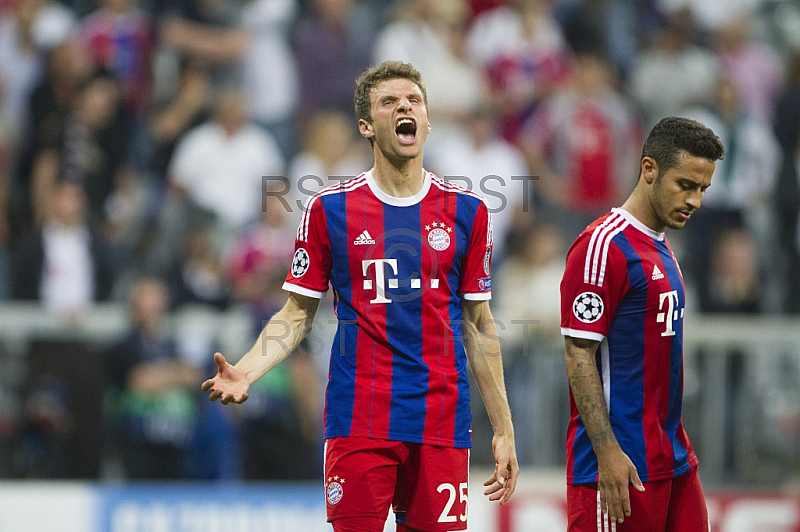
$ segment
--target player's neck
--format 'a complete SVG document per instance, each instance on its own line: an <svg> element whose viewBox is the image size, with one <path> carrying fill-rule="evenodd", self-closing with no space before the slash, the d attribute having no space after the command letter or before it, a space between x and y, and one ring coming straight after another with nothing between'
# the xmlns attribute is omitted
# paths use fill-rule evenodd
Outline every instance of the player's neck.
<svg viewBox="0 0 800 532"><path fill-rule="evenodd" d="M394 162L385 157L376 154L372 175L376 185L387 195L398 198L411 197L418 193L424 185L424 173L421 154L413 159Z"/></svg>
<svg viewBox="0 0 800 532"><path fill-rule="evenodd" d="M658 233L663 233L666 228L659 219L645 189L638 185L633 192L621 207L648 228Z"/></svg>

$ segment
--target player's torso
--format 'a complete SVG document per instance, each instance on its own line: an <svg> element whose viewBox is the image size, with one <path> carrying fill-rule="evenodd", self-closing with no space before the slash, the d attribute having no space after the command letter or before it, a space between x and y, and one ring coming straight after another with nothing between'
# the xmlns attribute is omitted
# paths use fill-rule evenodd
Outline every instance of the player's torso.
<svg viewBox="0 0 800 532"><path fill-rule="evenodd" d="M566 283L567 290L582 291L574 300L569 297L565 324L573 335L589 330L602 338L595 356L612 427L621 447L636 465L639 476L646 481L670 478L685 471L697 461L681 422L683 375L683 327L685 294L682 276L665 235L651 230L626 212L616 209L588 227L571 251L572 282ZM597 461L583 423L573 401L568 440L569 481L573 483L595 482L597 473Z"/></svg>
<svg viewBox="0 0 800 532"><path fill-rule="evenodd" d="M636 465L641 475L651 481L669 477L684 471L695 458L681 421L683 381L683 329L685 294L682 275L666 238L656 239L631 226L615 236L612 243L623 254L627 271L627 291L618 304L607 334L599 349L599 368L602 373L611 422L620 444Z"/></svg>
<svg viewBox="0 0 800 532"><path fill-rule="evenodd" d="M323 204L331 248L331 283L336 293L339 327L333 348L326 420L329 436L346 434L468 447L470 424L466 359L461 339L461 301L457 294L464 257L470 243L475 204L465 202L433 183L422 199L407 205L386 203L368 185L357 186L344 193L323 197ZM330 412L338 404L345 415Z"/></svg>

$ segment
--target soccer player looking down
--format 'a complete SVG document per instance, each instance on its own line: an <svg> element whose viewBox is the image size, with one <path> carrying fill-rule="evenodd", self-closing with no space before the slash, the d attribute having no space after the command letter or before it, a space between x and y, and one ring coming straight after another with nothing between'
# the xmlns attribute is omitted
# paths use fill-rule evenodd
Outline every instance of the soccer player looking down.
<svg viewBox="0 0 800 532"><path fill-rule="evenodd" d="M681 272L664 233L666 228L681 229L700 204L703 194L711 183L716 161L723 156L724 146L711 130L693 120L669 117L654 126L643 146L638 181L631 196L621 205L589 225L571 246L561 287L561 325L566 344L565 361L570 384L571 418L567 433L567 467L569 531L666 532L709 532L708 514L697 470L698 461L682 424L684 286Z"/></svg>
<svg viewBox="0 0 800 532"><path fill-rule="evenodd" d="M514 492L518 473L511 418L505 391L498 339L490 310L492 232L488 207L481 197L423 170L423 148L429 129L425 88L418 72L410 64L387 62L369 69L358 79L354 100L360 134L373 144L374 167L362 175L322 190L307 201L296 237L295 254L284 287L290 294L285 305L270 321L249 352L232 367L220 353L214 354L219 373L201 386L215 400L239 403L247 399L248 386L289 355L309 331L318 305L329 285L333 287L339 323L332 349L325 412L325 488L328 518L335 532L381 532L390 507L394 509L398 531L442 531L466 529L471 415L467 363L471 368L493 426L494 473L485 483L490 500L505 503Z"/></svg>

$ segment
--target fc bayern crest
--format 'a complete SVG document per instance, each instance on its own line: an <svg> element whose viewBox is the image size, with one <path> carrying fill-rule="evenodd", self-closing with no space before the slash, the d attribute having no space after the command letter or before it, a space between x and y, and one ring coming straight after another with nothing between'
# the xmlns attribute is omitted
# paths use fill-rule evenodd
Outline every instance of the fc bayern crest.
<svg viewBox="0 0 800 532"><path fill-rule="evenodd" d="M295 253L292 262L291 271L292 277L298 278L304 275L308 271L310 260L307 251L303 248L298 248Z"/></svg>
<svg viewBox="0 0 800 532"><path fill-rule="evenodd" d="M573 304L573 312L576 318L582 322L587 323L593 323L600 319L603 313L604 305L602 300L599 295L593 292L583 292L576 297Z"/></svg>
<svg viewBox="0 0 800 532"><path fill-rule="evenodd" d="M435 250L440 251L444 251L450 246L451 240L449 234L443 229L438 227L431 230L428 235L428 244Z"/></svg>
<svg viewBox="0 0 800 532"><path fill-rule="evenodd" d="M343 487L339 482L333 481L328 484L326 488L326 498L327 502L331 505L335 505L342 500L343 492Z"/></svg>

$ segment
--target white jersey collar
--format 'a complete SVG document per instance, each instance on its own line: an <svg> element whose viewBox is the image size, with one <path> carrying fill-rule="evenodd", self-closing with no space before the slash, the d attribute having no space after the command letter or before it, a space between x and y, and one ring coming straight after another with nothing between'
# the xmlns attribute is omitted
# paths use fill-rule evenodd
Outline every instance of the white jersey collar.
<svg viewBox="0 0 800 532"><path fill-rule="evenodd" d="M613 213L623 216L630 224L632 226L641 232L652 238L660 241L664 241L665 233L663 232L658 232L648 227L640 221L633 215L629 212L621 208L612 208Z"/></svg>
<svg viewBox="0 0 800 532"><path fill-rule="evenodd" d="M397 197L391 196L380 189L373 177L373 170L371 169L366 174L367 183L370 189L376 197L384 203L394 206L400 207L411 206L420 202L427 195L431 185L431 174L423 170L425 172L423 184L420 190L412 196L406 197Z"/></svg>

